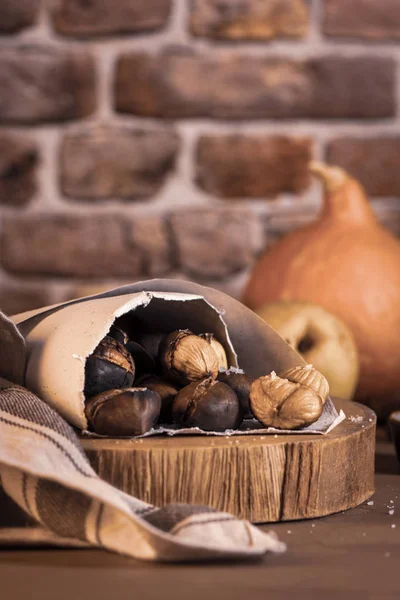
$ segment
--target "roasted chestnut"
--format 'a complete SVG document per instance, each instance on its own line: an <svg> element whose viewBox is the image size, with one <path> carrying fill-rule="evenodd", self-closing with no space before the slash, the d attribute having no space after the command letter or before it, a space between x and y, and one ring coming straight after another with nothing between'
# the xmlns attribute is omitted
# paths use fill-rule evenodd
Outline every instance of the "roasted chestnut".
<svg viewBox="0 0 400 600"><path fill-rule="evenodd" d="M135 366L132 357L123 345L111 337L106 336L98 345L92 354L86 359L85 374L85 386L84 391L86 399L108 390L118 388L124 388L129 387L133 384L135 371Z"/></svg>
<svg viewBox="0 0 400 600"><path fill-rule="evenodd" d="M184 385L205 378L210 377L214 379L217 377L219 366L217 357L211 346L207 341L187 330L180 330L170 333L161 340L159 348L159 361L166 377Z"/></svg>
<svg viewBox="0 0 400 600"><path fill-rule="evenodd" d="M114 325L112 325L108 334L107 333L108 337L111 337L120 343L124 345L126 345L129 340L129 338L126 332L120 328Z"/></svg>
<svg viewBox="0 0 400 600"><path fill-rule="evenodd" d="M213 333L202 333L199 337L206 340L214 351L217 357L219 365L219 368L228 369L228 362L225 350L223 346L215 337Z"/></svg>
<svg viewBox="0 0 400 600"><path fill-rule="evenodd" d="M172 405L175 398L178 393L179 389L177 385L169 381L156 376L151 375L141 378L137 384L157 392L161 398L161 408L159 420L160 423L169 424L173 422L172 413Z"/></svg>
<svg viewBox="0 0 400 600"><path fill-rule="evenodd" d="M172 408L174 421L183 427L198 427L201 429L211 431L223 431L229 429L237 429L242 421L243 417L243 411L238 398L234 391L230 387L223 383L216 381L210 378L194 382L182 389L175 398Z"/></svg>
<svg viewBox="0 0 400 600"><path fill-rule="evenodd" d="M118 389L109 390L89 399L85 406L85 412L90 430L98 434L109 436L134 436L141 435L150 430L158 420L161 406L161 398L157 392L144 388L127 388L122 390Z"/></svg>
<svg viewBox="0 0 400 600"><path fill-rule="evenodd" d="M250 392L250 388L253 381L251 377L240 370L232 367L228 370L221 369L218 374L217 380L231 387L236 394L244 412L244 418L254 418L250 408L249 396Z"/></svg>
<svg viewBox="0 0 400 600"><path fill-rule="evenodd" d="M322 413L323 407L323 401L321 397L315 390L300 383L295 383L277 376L274 371L270 374L256 379L252 384L250 392L250 403L252 411L257 420L266 427L272 427L280 429L297 429L311 424L318 420Z"/></svg>

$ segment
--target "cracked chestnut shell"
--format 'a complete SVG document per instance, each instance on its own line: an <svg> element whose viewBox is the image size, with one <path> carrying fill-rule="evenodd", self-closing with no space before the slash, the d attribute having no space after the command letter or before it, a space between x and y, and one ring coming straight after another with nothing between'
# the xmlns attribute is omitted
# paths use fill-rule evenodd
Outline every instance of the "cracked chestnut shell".
<svg viewBox="0 0 400 600"><path fill-rule="evenodd" d="M109 390L91 398L86 402L85 411L89 429L100 435L113 436L134 436L141 435L150 430L157 422L161 406L161 398L157 392L144 388L126 388Z"/></svg>
<svg viewBox="0 0 400 600"><path fill-rule="evenodd" d="M292 383L286 379L282 379L273 372L271 374L257 379L253 382L250 391L250 407L257 420L265 426L281 429L297 429L315 422L321 415L323 407L323 400L314 390L299 383Z"/></svg>
<svg viewBox="0 0 400 600"><path fill-rule="evenodd" d="M241 424L243 417L243 412L238 398L235 393L230 387L223 383L216 381L211 378L207 378L190 384L181 390L174 400L172 409L174 421L183 427L196 427L208 431L223 431L229 429L237 429Z"/></svg>
<svg viewBox="0 0 400 600"><path fill-rule="evenodd" d="M132 357L122 344L107 335L98 345L90 356L86 359L85 374L85 385L84 392L87 399L107 390L118 388L124 388L129 387L133 384L135 371L135 366Z"/></svg>
<svg viewBox="0 0 400 600"><path fill-rule="evenodd" d="M213 349L207 341L187 330L179 330L171 333L164 337L160 343L159 350L159 360L166 377L184 385L201 379L210 377L214 380L217 376L219 367L218 363L218 359Z"/></svg>
<svg viewBox="0 0 400 600"><path fill-rule="evenodd" d="M218 374L217 380L231 387L236 394L244 412L244 418L253 418L253 415L251 411L249 398L251 385L252 385L253 379L243 372L239 372L238 370L220 370Z"/></svg>
<svg viewBox="0 0 400 600"><path fill-rule="evenodd" d="M329 384L325 376L316 369L310 364L294 367L287 370L280 374L280 377L287 379L294 383L299 383L312 389L321 396L324 404L329 394Z"/></svg>
<svg viewBox="0 0 400 600"><path fill-rule="evenodd" d="M173 422L172 413L172 405L175 398L178 393L179 389L177 385L169 381L163 379L157 376L149 375L140 379L139 385L142 385L147 388L158 393L161 399L161 407L159 419L159 423L167 423L169 424Z"/></svg>
<svg viewBox="0 0 400 600"><path fill-rule="evenodd" d="M228 369L228 362L225 350L223 346L215 337L213 333L205 333L200 335L201 338L206 340L214 351L217 357L219 365L219 368Z"/></svg>
<svg viewBox="0 0 400 600"><path fill-rule="evenodd" d="M129 338L126 332L119 327L115 326L117 325L112 325L109 332L107 336L112 338L114 339L123 345L127 344L129 340Z"/></svg>

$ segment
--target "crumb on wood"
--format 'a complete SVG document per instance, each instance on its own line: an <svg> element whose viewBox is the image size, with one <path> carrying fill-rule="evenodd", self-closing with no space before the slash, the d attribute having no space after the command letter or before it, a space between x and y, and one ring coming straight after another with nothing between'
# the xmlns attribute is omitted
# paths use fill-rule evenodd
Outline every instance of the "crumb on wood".
<svg viewBox="0 0 400 600"><path fill-rule="evenodd" d="M363 421L363 417L361 416L353 416L353 415L349 417L349 420L354 423L361 423Z"/></svg>

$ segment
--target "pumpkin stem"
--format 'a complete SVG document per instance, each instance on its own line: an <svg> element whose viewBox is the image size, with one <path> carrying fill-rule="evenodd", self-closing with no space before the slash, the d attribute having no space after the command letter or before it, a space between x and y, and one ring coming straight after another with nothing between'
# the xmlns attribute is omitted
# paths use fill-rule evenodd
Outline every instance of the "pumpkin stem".
<svg viewBox="0 0 400 600"><path fill-rule="evenodd" d="M344 170L339 167L327 165L321 162L313 161L309 165L310 171L323 181L325 192L325 199L322 211L320 217L323 219L331 219L340 220L345 223L350 224L361 224L376 222L376 218L363 189L361 185Z"/></svg>
<svg viewBox="0 0 400 600"><path fill-rule="evenodd" d="M321 180L323 184L326 191L330 193L334 192L340 188L346 181L350 179L349 175L345 171L339 167L326 165L325 163L317 161L311 161L309 164L309 170Z"/></svg>

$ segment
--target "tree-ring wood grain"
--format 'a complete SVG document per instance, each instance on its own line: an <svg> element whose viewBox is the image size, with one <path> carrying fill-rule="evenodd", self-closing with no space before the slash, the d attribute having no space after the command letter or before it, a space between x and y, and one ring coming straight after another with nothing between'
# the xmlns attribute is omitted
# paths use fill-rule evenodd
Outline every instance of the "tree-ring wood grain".
<svg viewBox="0 0 400 600"><path fill-rule="evenodd" d="M119 488L145 501L158 506L176 502L209 505L257 523L313 518L349 509L368 499L374 491L375 414L365 406L335 398L336 409L343 409L347 419L327 435L262 435L212 437L206 436L155 437L132 440L82 438L82 443L93 467L102 478Z"/></svg>

